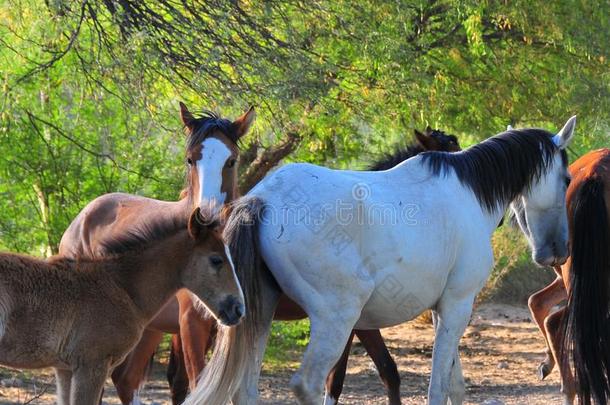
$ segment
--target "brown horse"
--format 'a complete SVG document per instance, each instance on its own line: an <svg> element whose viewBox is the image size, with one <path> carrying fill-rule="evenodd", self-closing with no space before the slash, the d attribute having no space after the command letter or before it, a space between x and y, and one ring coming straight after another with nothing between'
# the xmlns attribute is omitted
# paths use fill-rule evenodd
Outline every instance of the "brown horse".
<svg viewBox="0 0 610 405"><path fill-rule="evenodd" d="M92 201L78 215L63 235L59 251L60 255L68 257L93 256L106 252L105 241L128 234L152 221L171 218L196 207L219 206L234 199L237 194L237 165L238 151L237 142L249 129L255 117L253 108L232 122L209 112L195 118L181 102L181 119L187 131L186 161L188 186L182 199L176 202L168 202L120 193L107 194ZM164 333L193 333L188 323L191 317L185 315L189 310L198 311L208 318L211 318L189 291L178 291L177 300L171 300L148 326L137 345L124 362L113 371L112 378L121 401L126 404L131 404L145 378L150 361ZM184 346L185 357L192 362L203 362L203 354L207 343L204 339L186 337L191 344ZM182 368L178 379L187 379ZM179 305L183 315L179 316Z"/></svg>
<svg viewBox="0 0 610 405"><path fill-rule="evenodd" d="M188 391L182 380L176 377L183 361L186 365L186 369L190 383L190 389L194 388L198 376L205 365L205 356L201 354L207 352L212 344L212 339L215 334L214 329L214 322L201 317L199 312L190 308L190 301L180 303L181 325L186 325L192 333L186 334L174 335L172 339L172 353L170 357L170 365L174 372L170 372L168 376L171 384L175 403L179 403L183 401ZM387 390L390 405L400 404L400 377L395 363L387 349L379 330L354 330L350 338L343 354L328 376L327 383L327 392L332 401L337 401L342 392L350 349L354 334L358 337L377 368L379 375ZM428 127L424 133L415 130L415 143L385 156L371 166L370 170L376 171L389 169L409 158L426 151L459 151L460 147L456 137ZM307 317L304 311L287 297L282 295L277 306L274 319L288 321L302 319ZM187 346L193 346L192 338L199 338L205 349L197 355L182 359L178 357L182 353L186 356L189 351L183 349ZM184 340L185 336L189 341Z"/></svg>
<svg viewBox="0 0 610 405"><path fill-rule="evenodd" d="M146 326L161 308L179 289L187 288L195 294L221 323L232 326L238 323L245 313L244 295L240 287L217 220L211 217L203 218L198 208L192 215L158 219L130 233L105 241L105 257L74 259L56 256L46 261L26 256L7 253L0 254L0 363L9 367L24 368L54 367L56 374L58 401L59 405L95 405L99 402L103 386L109 371L122 361L138 340Z"/></svg>
<svg viewBox="0 0 610 405"><path fill-rule="evenodd" d="M552 370L556 362L560 365L561 387L564 404L573 404L577 391L583 404L590 404L592 398L599 404L606 404L610 393L608 379L610 375L610 332L608 328L608 314L610 266L608 251L610 247L609 227L610 209L610 149L602 149L585 154L570 166L571 179L566 195L570 229L571 256L563 266L554 268L558 277L548 286L531 296L529 302L530 309L547 342L547 357L538 369L540 378L545 378ZM551 314L551 309L568 298L568 304ZM576 382L570 366L570 355L576 371Z"/></svg>

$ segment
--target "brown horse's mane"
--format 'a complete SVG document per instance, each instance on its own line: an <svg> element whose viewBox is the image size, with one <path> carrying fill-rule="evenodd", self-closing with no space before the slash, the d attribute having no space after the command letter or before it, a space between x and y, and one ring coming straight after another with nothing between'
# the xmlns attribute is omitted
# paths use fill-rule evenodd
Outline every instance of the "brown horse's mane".
<svg viewBox="0 0 610 405"><path fill-rule="evenodd" d="M145 224L135 229L124 233L117 237L101 242L105 252L104 256L113 255L121 255L127 253L140 251L154 243L175 235L179 232L187 230L188 214L184 212L184 215L176 215L155 220ZM211 207L207 208L200 208L198 215L198 221L212 228L219 227L222 223L223 210L218 213L213 211Z"/></svg>
<svg viewBox="0 0 610 405"><path fill-rule="evenodd" d="M187 215L179 215L153 221L140 226L136 229L127 231L116 237L110 239L101 243L104 251L104 256L121 255L130 252L139 251L149 246L153 243L177 234L179 232L187 229Z"/></svg>
<svg viewBox="0 0 610 405"><path fill-rule="evenodd" d="M189 124L193 127L190 128L186 144L186 149L188 150L200 144L208 137L216 131L219 131L225 135L233 144L237 146L238 135L235 127L232 121L220 117L220 115L212 111L204 110L195 115L193 120Z"/></svg>

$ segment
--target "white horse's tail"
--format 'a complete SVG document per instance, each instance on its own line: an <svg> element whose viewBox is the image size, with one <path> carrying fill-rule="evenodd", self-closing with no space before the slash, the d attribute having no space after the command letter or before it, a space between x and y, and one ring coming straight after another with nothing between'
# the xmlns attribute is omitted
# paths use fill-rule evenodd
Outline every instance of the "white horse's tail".
<svg viewBox="0 0 610 405"><path fill-rule="evenodd" d="M248 367L248 360L256 343L259 325L258 320L261 310L260 287L261 268L262 260L260 256L258 245L258 227L263 206L262 200L254 197L245 197L236 201L225 228L225 238L229 246L236 272L245 295L246 307L246 317L239 325L232 327L219 326L213 353L211 358L200 377L197 386L185 401L185 405L223 405L230 403L231 399L237 391Z"/></svg>

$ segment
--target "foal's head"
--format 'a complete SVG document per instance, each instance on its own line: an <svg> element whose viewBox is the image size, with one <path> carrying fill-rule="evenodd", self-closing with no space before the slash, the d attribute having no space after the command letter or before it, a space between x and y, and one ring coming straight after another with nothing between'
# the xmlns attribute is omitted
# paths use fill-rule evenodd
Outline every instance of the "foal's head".
<svg viewBox="0 0 610 405"><path fill-rule="evenodd" d="M199 116L194 116L183 103L180 103L181 110L180 115L187 132L186 160L188 167L188 195L193 204L193 208L213 205L218 208L224 204L233 200L237 195L237 162L239 157L238 140L247 133L256 116L253 108L232 122L211 112L205 112Z"/></svg>
<svg viewBox="0 0 610 405"><path fill-rule="evenodd" d="M510 205L519 225L526 236L533 250L533 260L541 265L556 265L563 264L568 258L568 225L566 209L566 191L570 181L567 156L565 150L573 137L576 119L572 116L557 135L547 134L542 138L545 142L533 146L540 149L548 160L546 166L525 192ZM514 175L518 176L519 165L515 164ZM528 154L524 153L521 159Z"/></svg>
<svg viewBox="0 0 610 405"><path fill-rule="evenodd" d="M442 131L427 126L426 130L423 133L415 129L414 133L417 143L426 151L439 151L456 152L461 150L461 149L456 136L447 134Z"/></svg>
<svg viewBox="0 0 610 405"><path fill-rule="evenodd" d="M188 224L188 232L194 242L194 246L190 261L181 274L182 285L198 296L217 319L222 323L229 326L239 323L245 313L245 302L243 293L235 272L229 251L222 238L222 227L218 215L203 211L197 207L190 216Z"/></svg>

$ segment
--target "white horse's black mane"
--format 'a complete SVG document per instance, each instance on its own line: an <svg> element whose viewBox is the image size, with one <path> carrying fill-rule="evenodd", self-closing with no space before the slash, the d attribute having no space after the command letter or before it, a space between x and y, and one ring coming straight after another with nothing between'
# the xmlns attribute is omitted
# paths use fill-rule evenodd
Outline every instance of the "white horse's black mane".
<svg viewBox="0 0 610 405"><path fill-rule="evenodd" d="M486 140L464 151L455 153L429 152L422 154L423 162L431 171L435 175L446 175L450 169L454 170L459 180L465 185L471 189L484 209L490 212L513 200L544 173L548 170L557 147L552 140L553 133L540 129L521 129L504 132ZM563 164L567 167L567 154L562 149L561 153Z"/></svg>

